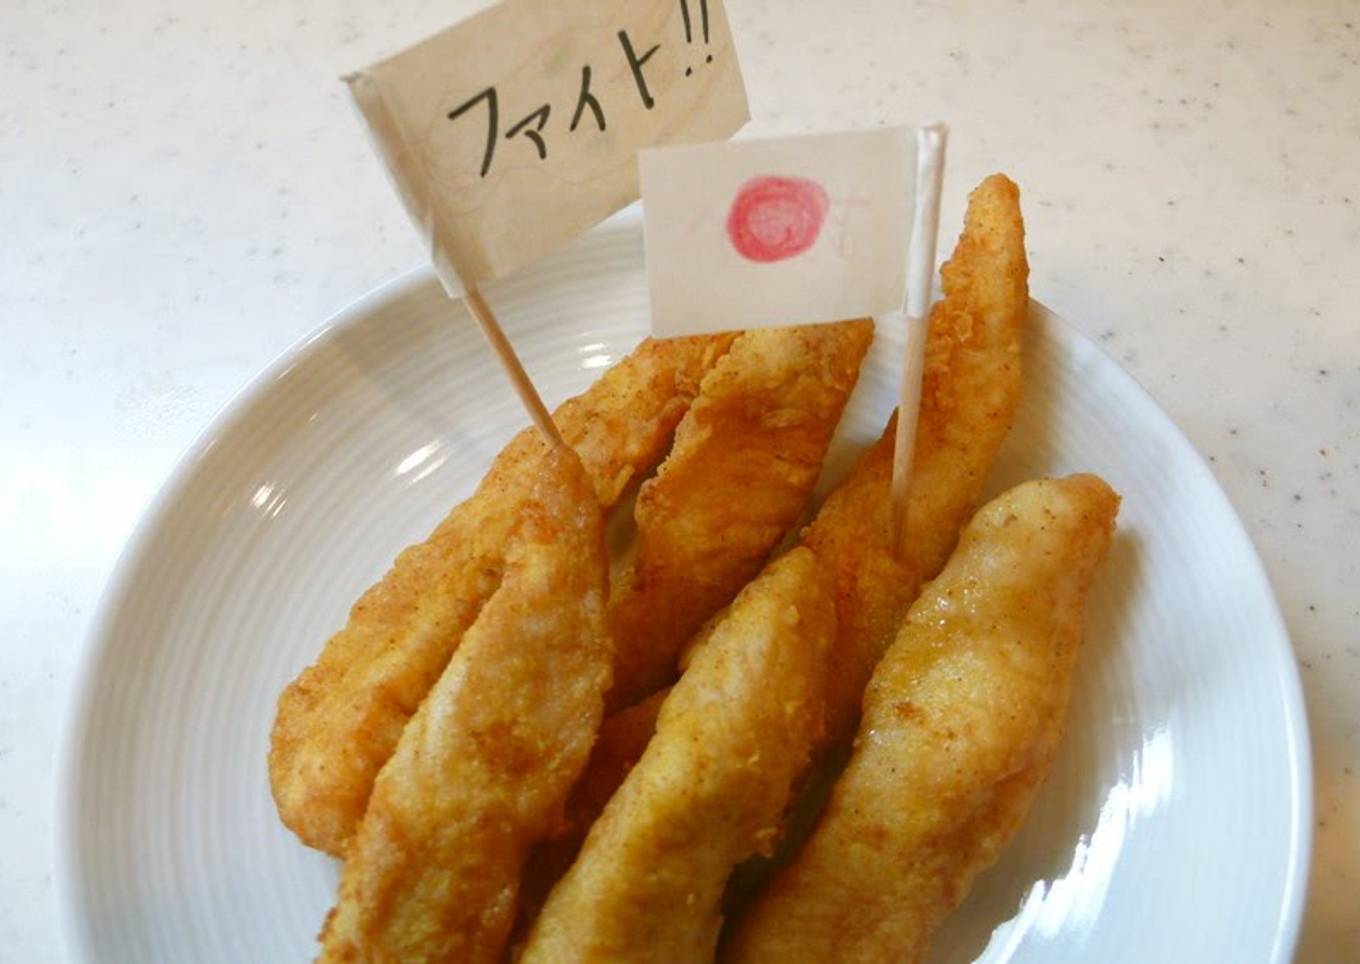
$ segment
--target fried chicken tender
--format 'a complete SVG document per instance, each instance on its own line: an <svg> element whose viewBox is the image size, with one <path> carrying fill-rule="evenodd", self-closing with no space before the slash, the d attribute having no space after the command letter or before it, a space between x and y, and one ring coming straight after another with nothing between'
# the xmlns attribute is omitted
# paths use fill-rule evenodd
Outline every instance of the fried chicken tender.
<svg viewBox="0 0 1360 964"><path fill-rule="evenodd" d="M742 334L706 376L696 399L678 426L672 450L654 478L642 485L635 510L638 533L636 556L614 584L610 605L610 630L616 646L615 681L609 705L616 709L630 705L674 680L679 653L692 636L756 574L772 550L803 513L874 331L870 320L753 331Z"/></svg>
<svg viewBox="0 0 1360 964"><path fill-rule="evenodd" d="M382 768L344 866L339 899L323 931L323 961L434 961L493 962L500 959L513 917L520 868L531 845L551 833L596 737L611 672L611 652L605 629L606 564L601 511L591 482L569 449L543 453L540 470L509 537L503 580L481 611L439 679L405 729L390 760Z"/></svg>
<svg viewBox="0 0 1360 964"><path fill-rule="evenodd" d="M505 566L505 547L541 471L546 448L533 429L525 429L500 454L473 496L455 508L426 541L405 550L382 580L367 591L353 607L347 626L330 638L317 662L303 672L280 696L269 756L270 781L280 818L309 846L339 856L361 818L378 770L389 758L405 725L440 674L478 612L500 583ZM631 480L650 470L664 455L674 429L697 392L701 379L735 338L720 336L644 342L582 395L561 405L554 416L563 436L580 456L602 507L615 504Z"/></svg>
<svg viewBox="0 0 1360 964"><path fill-rule="evenodd" d="M539 844L531 853L522 875L515 933L522 934L541 909L551 888L573 863L589 830L645 750L655 730L660 709L670 690L661 690L642 702L609 716L603 723L587 764L567 803L565 824L554 838Z"/></svg>
<svg viewBox="0 0 1360 964"><path fill-rule="evenodd" d="M852 734L863 689L904 613L924 582L935 577L946 562L962 527L979 503L989 469L1013 422L1021 398L1021 340L1028 308L1028 273L1018 187L1002 174L987 177L970 195L963 229L950 260L941 269L944 297L931 311L903 553L894 553L890 493L895 425L891 420L881 439L862 457L845 481L829 496L801 541L814 552L835 600L839 627L828 696L828 739L837 743Z"/></svg>
<svg viewBox="0 0 1360 964"><path fill-rule="evenodd" d="M966 895L976 874L992 864L1020 824L1049 767L1063 724L1081 642L1084 604L1093 577L1111 542L1119 496L1093 475L1024 483L985 506L970 523L946 568L917 601L869 683L856 747L810 840L736 924L723 956L726 962L848 961L893 962L921 960L933 929Z"/></svg>
<svg viewBox="0 0 1360 964"><path fill-rule="evenodd" d="M661 707L655 735L589 834L577 862L554 889L529 934L520 961L524 964L597 961L711 961L721 922L721 893L733 866L751 854L770 850L794 780L806 765L812 743L821 730L826 655L834 632L834 609L817 578L812 553L797 548L770 564L739 596L714 627Z"/></svg>
<svg viewBox="0 0 1360 964"><path fill-rule="evenodd" d="M632 768L642 756L655 731L661 708L670 690L660 691L642 702L607 718L602 726L586 767L568 802L567 819L583 829L582 834L593 824Z"/></svg>

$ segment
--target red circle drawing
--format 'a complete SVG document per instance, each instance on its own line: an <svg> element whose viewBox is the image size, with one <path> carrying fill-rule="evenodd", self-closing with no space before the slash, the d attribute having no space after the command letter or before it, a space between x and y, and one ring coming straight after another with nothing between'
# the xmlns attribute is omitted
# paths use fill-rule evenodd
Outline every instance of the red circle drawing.
<svg viewBox="0 0 1360 964"><path fill-rule="evenodd" d="M747 180L737 192L729 210L726 226L729 238L736 251L750 261L773 262L790 258L807 250L815 243L829 208L829 198L824 188L815 181L800 177L765 175Z"/></svg>

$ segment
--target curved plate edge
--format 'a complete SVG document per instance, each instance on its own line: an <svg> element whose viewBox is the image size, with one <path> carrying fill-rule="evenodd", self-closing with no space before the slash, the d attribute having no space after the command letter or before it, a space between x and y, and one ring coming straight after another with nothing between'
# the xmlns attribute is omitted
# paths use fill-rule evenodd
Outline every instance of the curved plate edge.
<svg viewBox="0 0 1360 964"><path fill-rule="evenodd" d="M52 857L53 887L63 959L74 962L97 960L93 938L86 928L77 862L79 758L89 726L90 698L111 618L144 556L169 505L180 495L198 464L223 430L249 408L270 385L292 368L313 345L335 336L386 303L408 294L435 278L432 269L421 266L381 283L299 338L245 384L224 403L178 457L170 473L144 507L112 569L81 644L59 725L53 793Z"/></svg>

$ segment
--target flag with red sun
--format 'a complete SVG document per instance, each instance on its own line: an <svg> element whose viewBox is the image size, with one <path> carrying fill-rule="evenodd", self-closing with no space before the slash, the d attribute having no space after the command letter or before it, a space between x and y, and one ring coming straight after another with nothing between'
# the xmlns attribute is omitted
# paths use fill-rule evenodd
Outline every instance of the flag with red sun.
<svg viewBox="0 0 1360 964"><path fill-rule="evenodd" d="M887 313L902 308L915 190L917 148L914 128L897 127L789 138L685 145L643 151L639 156L653 334L664 337L748 328L826 322Z"/></svg>

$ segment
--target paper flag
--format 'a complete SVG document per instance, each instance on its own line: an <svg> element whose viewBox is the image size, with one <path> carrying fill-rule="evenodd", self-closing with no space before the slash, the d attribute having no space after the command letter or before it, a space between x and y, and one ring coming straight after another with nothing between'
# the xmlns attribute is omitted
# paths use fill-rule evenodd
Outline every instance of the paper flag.
<svg viewBox="0 0 1360 964"><path fill-rule="evenodd" d="M917 161L916 128L896 127L854 132L661 148L642 151L639 158L645 222L645 242L654 334L661 337L768 326L824 322L881 314L902 309L913 220Z"/></svg>

